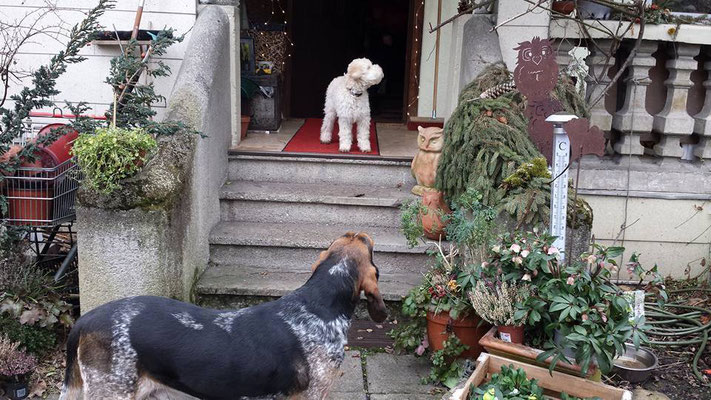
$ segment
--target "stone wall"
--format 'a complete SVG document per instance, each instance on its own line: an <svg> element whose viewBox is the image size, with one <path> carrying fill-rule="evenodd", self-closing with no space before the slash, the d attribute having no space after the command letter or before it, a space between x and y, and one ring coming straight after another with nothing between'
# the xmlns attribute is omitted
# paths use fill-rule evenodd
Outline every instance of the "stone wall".
<svg viewBox="0 0 711 400"><path fill-rule="evenodd" d="M187 299L195 274L206 266L209 252L207 237L210 230L219 220L218 194L227 172L227 150L231 142L230 128L232 120L229 16L218 6L206 6L199 14L171 95L166 119L181 121L203 133L206 137L179 135L160 139L158 153L137 176L128 180L121 189L109 195L98 195L82 189L78 196L80 204L77 210L79 253L79 273L82 313L106 302L125 296L147 294Z"/></svg>

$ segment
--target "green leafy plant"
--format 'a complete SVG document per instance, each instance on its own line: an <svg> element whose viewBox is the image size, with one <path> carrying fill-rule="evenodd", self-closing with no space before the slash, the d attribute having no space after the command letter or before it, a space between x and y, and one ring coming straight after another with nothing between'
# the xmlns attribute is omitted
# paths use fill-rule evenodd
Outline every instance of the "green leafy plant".
<svg viewBox="0 0 711 400"><path fill-rule="evenodd" d="M396 350L415 351L419 356L427 352L428 344L426 338L426 315L428 311L434 313L447 312L451 318L456 319L474 313L468 294L476 284L476 272L483 253L487 248L486 243L495 237L492 231L496 214L492 208L483 205L481 195L470 189L451 203L452 214L446 217L448 224L445 229L451 242L447 248L443 248L443 244L431 242L434 248L428 252L433 264L422 280L421 284L411 290L403 300L402 312L409 319L388 334L395 340ZM422 227L419 216L422 210L420 202L411 202L402 207L402 229L411 245L415 245L422 235ZM439 353L433 360L433 373L429 376L432 382L444 382L457 374L459 367L449 353ZM458 347L451 344L447 351L451 351Z"/></svg>
<svg viewBox="0 0 711 400"><path fill-rule="evenodd" d="M512 364L508 366L502 366L500 372L493 374L489 382L479 387L472 388L469 398L471 400L491 400L495 399L502 400L543 400L543 390L538 384L537 379L528 379L525 371L521 368L516 369Z"/></svg>
<svg viewBox="0 0 711 400"><path fill-rule="evenodd" d="M470 390L469 400L540 400L544 399L543 390L536 379L529 379L525 371L521 368L515 369L514 364L507 366L502 366L500 372L493 374L488 382L478 387L472 387ZM567 395L566 393L561 393L561 400L600 400L600 397L581 398Z"/></svg>
<svg viewBox="0 0 711 400"><path fill-rule="evenodd" d="M404 201L400 208L401 230L407 240L408 246L415 247L423 236L424 232L423 226L421 222L421 215L425 213L426 209L422 204L421 199Z"/></svg>
<svg viewBox="0 0 711 400"><path fill-rule="evenodd" d="M455 335L451 334L443 343L443 348L432 353L431 357L432 367L427 378L424 379L424 383L441 383L449 388L453 388L460 380L464 371L464 367L462 362L456 359L460 355L470 347L463 344Z"/></svg>
<svg viewBox="0 0 711 400"><path fill-rule="evenodd" d="M6 336L14 342L18 342L25 348L27 352L40 356L44 355L55 348L57 340L57 335L55 331L37 326L22 324L16 319L7 315L0 315L0 333Z"/></svg>
<svg viewBox="0 0 711 400"><path fill-rule="evenodd" d="M81 135L74 143L73 152L77 157L78 162L85 176L83 183L94 190L103 193L109 193L121 187L121 181L134 175L141 169L146 159L150 157L151 153L157 146L156 140L149 134L142 129L98 128L96 134L90 135Z"/></svg>
<svg viewBox="0 0 711 400"><path fill-rule="evenodd" d="M551 371L558 361L575 362L581 366L582 373L586 374L590 365L594 363L604 374L612 368L612 359L624 353L625 342L629 340L636 346L647 340L644 332L649 329L643 318L630 320L629 305L620 288L611 281L611 271L618 269L615 258L622 254L624 248L593 245L594 253L584 255L569 266L560 261L559 250L552 245L554 237L533 231L502 235L497 244L492 247L490 260L481 266L481 275L493 279L510 282L529 281L535 293L518 306L514 317L521 318L528 316L526 324L541 333L545 351L538 357L540 362L552 356L550 367ZM661 279L656 272L656 266L648 271L639 265L637 256L633 256L629 270L647 278L655 276L649 283L647 289L656 291L661 299L666 298Z"/></svg>

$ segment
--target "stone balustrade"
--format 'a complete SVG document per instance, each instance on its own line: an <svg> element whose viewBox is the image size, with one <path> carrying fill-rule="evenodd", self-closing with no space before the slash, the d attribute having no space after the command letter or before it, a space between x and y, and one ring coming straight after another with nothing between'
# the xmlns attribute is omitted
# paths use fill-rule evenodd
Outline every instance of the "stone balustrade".
<svg viewBox="0 0 711 400"><path fill-rule="evenodd" d="M591 120L611 137L611 151L623 155L669 157L689 161L711 157L711 26L691 25L647 25L642 43L621 78L601 100L591 106ZM589 68L586 97L591 101L598 99L617 71L627 58L639 32L639 26L635 25L628 30L619 49L610 59L602 51L610 48L611 40L605 32L624 32L630 23L615 21L587 21L587 35L576 21L560 19L551 21L550 34L558 53L557 62L564 67L572 60L569 54L573 46L587 46L591 53L585 60ZM662 90L650 91L653 85ZM595 40L586 40L588 34Z"/></svg>

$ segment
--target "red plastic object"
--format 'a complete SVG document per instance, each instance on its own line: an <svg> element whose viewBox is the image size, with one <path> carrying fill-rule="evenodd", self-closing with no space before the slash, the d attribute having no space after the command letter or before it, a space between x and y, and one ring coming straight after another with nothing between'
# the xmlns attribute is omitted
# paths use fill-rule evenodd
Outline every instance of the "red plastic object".
<svg viewBox="0 0 711 400"><path fill-rule="evenodd" d="M8 198L8 216L11 225L40 226L46 225L46 221L51 219L53 200L51 197L51 189L39 187L35 188L8 188L5 194Z"/></svg>
<svg viewBox="0 0 711 400"><path fill-rule="evenodd" d="M71 150L73 143L78 137L78 131L72 130L58 137L53 143L46 147L42 147L49 156L51 160L47 160L43 157L42 162L42 166L46 168L55 167L68 160L71 158ZM47 135L53 130L64 126L66 124L56 123L47 125L40 130L37 136Z"/></svg>

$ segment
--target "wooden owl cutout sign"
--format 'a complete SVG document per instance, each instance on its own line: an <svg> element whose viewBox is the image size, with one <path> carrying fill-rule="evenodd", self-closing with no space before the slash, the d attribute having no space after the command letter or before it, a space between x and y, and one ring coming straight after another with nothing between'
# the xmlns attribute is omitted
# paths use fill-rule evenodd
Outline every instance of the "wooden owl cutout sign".
<svg viewBox="0 0 711 400"><path fill-rule="evenodd" d="M561 103L551 96L559 79L559 71L552 45L549 40L535 37L531 41L521 42L514 50L518 51L517 65L514 71L514 79L517 88L527 99L525 114L529 120L528 127L529 135L536 146L551 164L552 159L553 125L545 121L547 117L564 109ZM591 127L587 119L577 119L565 125L571 141L572 161L578 158L583 154L595 154L602 155L604 150L604 137L602 131L595 126Z"/></svg>

